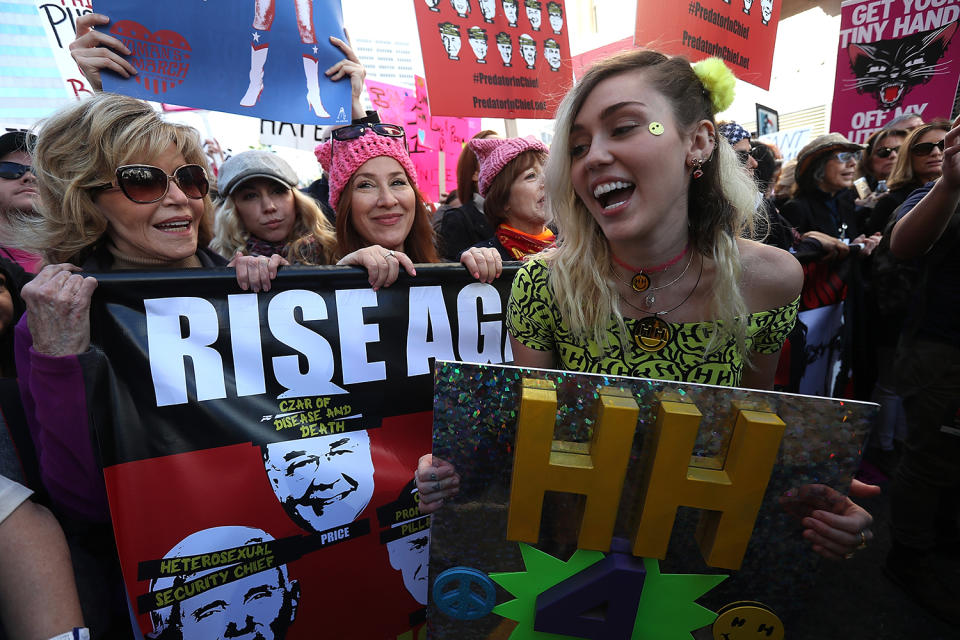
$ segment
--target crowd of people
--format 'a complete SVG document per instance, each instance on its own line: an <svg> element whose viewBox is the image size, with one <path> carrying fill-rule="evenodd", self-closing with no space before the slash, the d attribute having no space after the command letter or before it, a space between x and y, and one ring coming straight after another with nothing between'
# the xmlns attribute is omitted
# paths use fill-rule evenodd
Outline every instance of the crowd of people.
<svg viewBox="0 0 960 640"><path fill-rule="evenodd" d="M890 578L937 616L960 624L960 585L939 568L938 555L960 543L957 494L960 433L960 296L957 291L960 187L960 127L945 120L893 122L860 145L835 132L812 139L791 164L738 124L715 119L732 104L732 73L716 58L695 64L648 50L630 51L597 63L575 84L558 109L553 147L532 138L505 138L485 130L463 147L450 205L435 212L419 191L403 128L359 106L365 71L347 43L330 39L345 55L326 75L351 82L354 118L315 149L324 174L320 201L301 189L297 172L271 151L247 150L227 158L214 177L195 129L165 121L147 102L103 92L62 108L29 132L0 135L0 372L14 387L0 401L19 405L35 456L0 454L0 618L9 638L49 638L87 626L97 638L132 637L129 611L112 540L104 481L88 415L111 394L96 384L105 356L90 344L90 305L99 272L232 267L242 290L268 291L281 268L330 264L364 268L373 290L392 285L403 272L415 278L417 263L458 262L479 282L493 282L507 261L524 262L513 282L506 320L516 365L762 389L800 390L788 370L804 357L796 316L822 288L825 273L840 280L833 301L846 300L846 382L834 394L877 401L882 408L866 456L876 472L890 476L894 543L885 569ZM841 561L873 539L871 514L839 494L831 509L814 508L801 520L802 535L821 556ZM93 27L110 19L90 13L78 19L73 55L95 87L102 70L131 74L124 44ZM460 479L452 465L426 453L415 473L422 511L431 513L456 496ZM853 480L851 497L874 496L880 488Z"/></svg>

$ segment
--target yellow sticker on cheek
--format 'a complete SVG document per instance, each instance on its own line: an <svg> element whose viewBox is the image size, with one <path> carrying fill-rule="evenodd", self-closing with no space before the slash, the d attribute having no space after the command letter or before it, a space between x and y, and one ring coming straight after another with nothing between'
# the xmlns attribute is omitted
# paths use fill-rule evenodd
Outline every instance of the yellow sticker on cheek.
<svg viewBox="0 0 960 640"><path fill-rule="evenodd" d="M648 127L649 131L654 135L658 136L664 134L664 127L662 123L658 122L651 122Z"/></svg>

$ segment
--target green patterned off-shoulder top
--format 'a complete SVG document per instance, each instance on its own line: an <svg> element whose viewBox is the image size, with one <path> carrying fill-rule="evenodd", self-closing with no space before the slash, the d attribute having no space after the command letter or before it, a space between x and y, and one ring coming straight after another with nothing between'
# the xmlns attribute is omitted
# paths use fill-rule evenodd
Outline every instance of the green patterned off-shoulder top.
<svg viewBox="0 0 960 640"><path fill-rule="evenodd" d="M593 341L573 334L563 322L548 280L549 269L542 260L532 260L518 272L513 282L507 317L508 330L520 343L532 349L557 353L561 369L584 372L739 387L743 368L743 359L733 339L705 356L704 352L714 326L712 322L671 323L653 317L643 320L624 318L628 334L625 349L618 336L617 322L611 317L607 330L608 341L602 349ZM797 319L799 298L792 303L778 308L749 314L745 346L750 351L762 354L773 354L779 351Z"/></svg>

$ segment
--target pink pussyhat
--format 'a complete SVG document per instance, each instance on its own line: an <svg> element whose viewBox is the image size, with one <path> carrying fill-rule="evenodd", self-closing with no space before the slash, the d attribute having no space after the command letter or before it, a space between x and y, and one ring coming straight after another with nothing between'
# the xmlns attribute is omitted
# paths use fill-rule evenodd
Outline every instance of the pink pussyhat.
<svg viewBox="0 0 960 640"><path fill-rule="evenodd" d="M468 144L477 156L480 166L478 185L480 196L486 196L488 189L496 177L510 161L526 151L540 151L548 154L548 147L532 136L528 137L503 139L497 138L473 139Z"/></svg>
<svg viewBox="0 0 960 640"><path fill-rule="evenodd" d="M417 187L416 178L416 169L406 151L403 139L379 135L371 130L366 130L362 136L348 141L332 140L319 144L315 149L316 158L329 176L329 205L336 210L342 192L356 171L368 160L381 156L388 156L400 163L414 187Z"/></svg>

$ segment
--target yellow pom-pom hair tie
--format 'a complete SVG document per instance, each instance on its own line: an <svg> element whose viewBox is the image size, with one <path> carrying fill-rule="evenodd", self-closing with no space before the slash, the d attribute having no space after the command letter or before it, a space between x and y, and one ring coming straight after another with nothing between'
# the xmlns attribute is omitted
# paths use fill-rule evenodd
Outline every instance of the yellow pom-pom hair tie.
<svg viewBox="0 0 960 640"><path fill-rule="evenodd" d="M703 60L694 64L692 68L710 95L714 114L725 111L734 101L736 83L734 74L720 58L712 57Z"/></svg>

